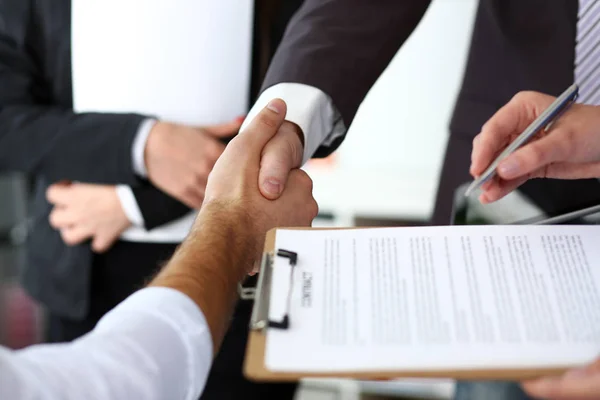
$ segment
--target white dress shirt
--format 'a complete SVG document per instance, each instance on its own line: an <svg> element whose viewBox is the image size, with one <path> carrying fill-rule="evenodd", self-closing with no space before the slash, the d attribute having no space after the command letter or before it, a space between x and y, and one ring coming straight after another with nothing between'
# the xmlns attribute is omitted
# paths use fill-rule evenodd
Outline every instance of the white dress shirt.
<svg viewBox="0 0 600 400"><path fill-rule="evenodd" d="M346 128L330 97L319 89L308 85L296 83L280 83L265 90L250 111L242 127L242 131L248 124L269 101L275 98L280 98L286 102L287 106L286 120L293 122L302 129L304 136L304 151L302 164L307 162L321 145L329 145L337 138L345 134Z"/></svg>
<svg viewBox="0 0 600 400"><path fill-rule="evenodd" d="M153 287L140 290L103 317L94 330L72 343L38 345L15 351L0 347L0 399L20 400L43 399L150 400L196 400L202 392L211 366L213 352L211 336L203 314L193 301L183 294L173 289Z"/></svg>

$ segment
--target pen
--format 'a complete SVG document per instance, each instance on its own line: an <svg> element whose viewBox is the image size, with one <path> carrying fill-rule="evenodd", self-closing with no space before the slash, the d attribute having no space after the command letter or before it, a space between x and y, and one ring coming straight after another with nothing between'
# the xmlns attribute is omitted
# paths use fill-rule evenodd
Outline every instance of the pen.
<svg viewBox="0 0 600 400"><path fill-rule="evenodd" d="M484 172L471 183L465 193L467 197L487 181L495 176L499 163L526 143L534 135L543 128L547 132L552 125L560 116L564 112L577 100L579 88L577 84L573 84L564 92L545 110L496 158Z"/></svg>

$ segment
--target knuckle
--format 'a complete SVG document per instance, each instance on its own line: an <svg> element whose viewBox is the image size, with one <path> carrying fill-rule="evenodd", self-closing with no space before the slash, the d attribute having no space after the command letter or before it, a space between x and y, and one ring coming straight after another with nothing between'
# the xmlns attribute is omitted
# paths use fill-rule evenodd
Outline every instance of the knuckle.
<svg viewBox="0 0 600 400"><path fill-rule="evenodd" d="M109 244L107 240L103 238L101 238L94 242L92 245L93 250L97 252L103 252L107 250Z"/></svg>
<svg viewBox="0 0 600 400"><path fill-rule="evenodd" d="M311 198L311 201L309 205L309 211L311 220L317 217L317 216L319 212L319 208L318 204L314 198Z"/></svg>
<svg viewBox="0 0 600 400"><path fill-rule="evenodd" d="M199 174L195 173L194 173L185 179L184 187L183 189L185 194L194 193L197 186L197 183L199 179Z"/></svg>
<svg viewBox="0 0 600 400"><path fill-rule="evenodd" d="M303 184L312 192L314 185L313 181L308 174L304 173L301 174L301 179L303 180Z"/></svg>
<svg viewBox="0 0 600 400"><path fill-rule="evenodd" d="M50 213L49 218L49 222L52 227L57 227L58 223L56 214L54 211Z"/></svg>
<svg viewBox="0 0 600 400"><path fill-rule="evenodd" d="M70 245L75 245L76 243L76 241L74 235L68 231L61 231L61 237L65 243L65 244Z"/></svg>
<svg viewBox="0 0 600 400"><path fill-rule="evenodd" d="M535 165L541 164L544 160L545 152L543 148L536 142L530 146L528 158L531 163Z"/></svg>
<svg viewBox="0 0 600 400"><path fill-rule="evenodd" d="M535 97L536 93L537 92L531 91L520 91L513 96L512 100L519 102L528 101Z"/></svg>

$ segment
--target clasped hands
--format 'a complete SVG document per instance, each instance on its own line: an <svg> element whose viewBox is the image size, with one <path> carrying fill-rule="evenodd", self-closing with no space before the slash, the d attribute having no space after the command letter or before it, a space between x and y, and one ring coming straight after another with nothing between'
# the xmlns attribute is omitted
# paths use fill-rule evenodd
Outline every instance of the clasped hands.
<svg viewBox="0 0 600 400"><path fill-rule="evenodd" d="M192 208L199 209L204 202L209 175L218 159L224 154L225 147L219 139L234 136L239 131L242 121L239 119L226 124L203 127L194 127L162 122L156 123L150 133L146 144L144 157L149 180L158 188ZM119 200L115 186L82 183L60 182L50 186L47 191L47 200L54 206L50 216L50 224L59 231L64 242L69 245L75 245L89 240L94 251L100 253L106 251L131 224ZM274 200L282 196L291 173L301 165L303 152L302 133L297 125L282 120L275 133L261 150L257 184L257 188L266 199ZM230 159L233 165L237 160ZM311 203L305 206L310 209Z"/></svg>

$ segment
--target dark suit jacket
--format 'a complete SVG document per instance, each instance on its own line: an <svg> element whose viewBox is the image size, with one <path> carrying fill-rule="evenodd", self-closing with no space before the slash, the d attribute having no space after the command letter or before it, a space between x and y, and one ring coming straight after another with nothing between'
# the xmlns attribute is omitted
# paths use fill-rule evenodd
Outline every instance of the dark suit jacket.
<svg viewBox="0 0 600 400"><path fill-rule="evenodd" d="M462 88L459 94L450 126L451 134L444 165L434 218L434 223L445 224L449 222L452 193L457 186L470 180L468 173L472 140L486 120L516 93L523 90L533 90L558 95L573 82L574 49L578 6L577 0L481 0L478 9ZM296 82L315 86L330 96L348 127L358 108L368 91L421 19L429 5L429 0L307 0L291 22L267 74L263 89L281 82ZM530 181L522 190L544 209L551 212L600 199L600 190L597 180L565 181ZM315 155L325 156L339 146L343 137L328 147L321 147ZM442 68L444 60L437 60ZM416 75L414 79L428 79Z"/></svg>
<svg viewBox="0 0 600 400"><path fill-rule="evenodd" d="M71 247L64 244L58 232L49 227L48 216L52 208L45 198L45 191L50 184L62 180L71 180L91 183L126 184L131 186L145 221L146 228L151 229L180 217L190 211L188 207L158 190L147 181L141 180L134 174L131 156L132 142L145 115L94 113L75 114L72 109L71 57L70 47L71 0L0 0L0 170L18 170L35 178L35 189L27 248L27 262L22 274L24 286L31 295L56 314L73 318L82 318L87 312L91 263L93 255L88 243ZM253 60L253 96L255 95L267 64L282 33L281 27L298 7L301 0L288 1L283 8L278 0L257 0L255 48L257 57Z"/></svg>

